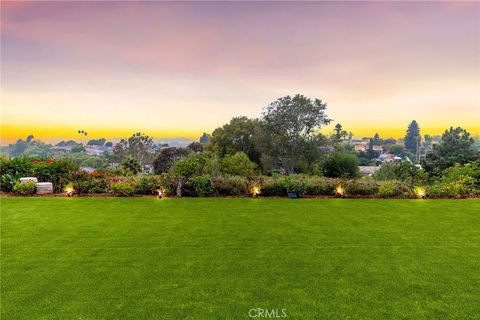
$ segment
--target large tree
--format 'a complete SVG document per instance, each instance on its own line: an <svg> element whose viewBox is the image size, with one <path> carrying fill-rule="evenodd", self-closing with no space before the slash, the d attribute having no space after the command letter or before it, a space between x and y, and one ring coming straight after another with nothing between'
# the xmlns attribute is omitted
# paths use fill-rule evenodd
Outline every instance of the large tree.
<svg viewBox="0 0 480 320"><path fill-rule="evenodd" d="M187 146L187 150L188 149L194 152L203 152L204 148L202 143L194 141Z"/></svg>
<svg viewBox="0 0 480 320"><path fill-rule="evenodd" d="M137 132L127 139L122 139L119 143L114 146L113 152L119 161L123 161L127 156L131 156L135 158L142 165L148 164L152 161L154 154L155 150L155 146L151 137L140 132Z"/></svg>
<svg viewBox="0 0 480 320"><path fill-rule="evenodd" d="M28 135L25 141L19 138L15 144L10 144L9 147L9 154L12 156L18 156L23 154L27 149L29 147L33 144L34 140L34 136L32 135Z"/></svg>
<svg viewBox="0 0 480 320"><path fill-rule="evenodd" d="M206 149L214 152L222 157L226 155L233 155L238 152L244 152L254 162L259 163L260 155L257 151L254 144L254 136L257 130L258 123L258 119L250 119L246 117L233 117L230 122L214 130L206 145Z"/></svg>
<svg viewBox="0 0 480 320"><path fill-rule="evenodd" d="M177 181L177 188L176 193L178 197L182 197L182 190L184 185L186 181L193 176L202 174L206 173L207 164L208 160L208 156L204 153L198 153L192 152L187 156L175 162L175 164L171 167L170 171Z"/></svg>
<svg viewBox="0 0 480 320"><path fill-rule="evenodd" d="M338 143L340 142L347 137L348 133L347 131L343 130L343 126L339 123L338 122L335 126L334 131L332 137L334 143Z"/></svg>
<svg viewBox="0 0 480 320"><path fill-rule="evenodd" d="M95 145L98 146L104 146L106 142L106 139L105 138L101 138L99 139L92 139L87 142L87 145L91 146Z"/></svg>
<svg viewBox="0 0 480 320"><path fill-rule="evenodd" d="M440 143L434 144L432 152L428 153L426 159L423 164L426 170L435 174L439 173L445 169L450 167L457 163L462 164L479 159L480 155L479 152L474 149L474 141L467 130L459 127L455 128L452 127L444 132Z"/></svg>
<svg viewBox="0 0 480 320"><path fill-rule="evenodd" d="M159 174L163 173L168 172L175 162L189 154L190 149L182 148L170 147L168 148L163 148L156 157L153 163L154 169L155 174Z"/></svg>
<svg viewBox="0 0 480 320"><path fill-rule="evenodd" d="M414 119L408 126L406 133L406 135L404 140L405 148L414 154L416 154L418 145L419 145L421 138L420 133L420 129L418 124Z"/></svg>
<svg viewBox="0 0 480 320"><path fill-rule="evenodd" d="M267 106L263 112L261 130L262 137L259 137L259 146L263 153L262 158L267 159L271 162L273 166L280 167L289 172L294 172L300 168L305 162L305 150L312 147L311 142L320 141L318 130L323 126L331 122L325 113L327 105L319 99L311 99L299 94L292 96L286 96L278 99ZM321 146L316 146L318 150Z"/></svg>
<svg viewBox="0 0 480 320"><path fill-rule="evenodd" d="M211 137L210 135L204 132L200 138L199 137L199 142L203 145L207 143Z"/></svg>

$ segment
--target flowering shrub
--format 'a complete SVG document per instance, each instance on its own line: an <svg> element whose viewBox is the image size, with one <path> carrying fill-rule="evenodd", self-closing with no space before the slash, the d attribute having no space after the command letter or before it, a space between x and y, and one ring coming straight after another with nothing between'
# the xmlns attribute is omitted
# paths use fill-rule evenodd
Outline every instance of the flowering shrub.
<svg viewBox="0 0 480 320"><path fill-rule="evenodd" d="M384 197L392 197L401 195L402 193L401 183L395 180L389 180L381 182L379 186L378 191L379 196Z"/></svg>
<svg viewBox="0 0 480 320"><path fill-rule="evenodd" d="M276 177L266 180L266 181L262 188L262 195L267 196L286 196L288 192L296 192L302 195L316 196L319 195L332 195L336 185L340 184L342 180L338 179L314 176L296 175L292 175L287 177Z"/></svg>
<svg viewBox="0 0 480 320"><path fill-rule="evenodd" d="M10 159L1 157L0 160L0 168L2 175L9 174L16 179L23 177L33 176L37 177L38 181L45 182L52 182L54 188L54 192L62 192L65 185L67 185L71 177L71 175L74 171L78 170L78 166L71 159L62 159L56 160L52 159L42 160L38 160L28 157L18 157Z"/></svg>
<svg viewBox="0 0 480 320"><path fill-rule="evenodd" d="M14 192L20 195L32 195L36 193L36 183L34 182L30 182L24 183L16 182L13 188L13 192Z"/></svg>
<svg viewBox="0 0 480 320"><path fill-rule="evenodd" d="M476 180L472 177L466 176L462 176L457 179L452 181L438 182L432 185L429 190L429 194L434 197L461 197L463 196L480 194L479 190L476 187Z"/></svg>
<svg viewBox="0 0 480 320"><path fill-rule="evenodd" d="M130 183L126 182L115 182L117 183L112 183L111 188L113 195L121 197L127 197L132 196L135 194L135 190L134 186Z"/></svg>
<svg viewBox="0 0 480 320"><path fill-rule="evenodd" d="M33 169L32 158L28 157L16 157L10 159L2 156L0 159L0 171L2 175L9 174L14 177L27 177L33 175Z"/></svg>
<svg viewBox="0 0 480 320"><path fill-rule="evenodd" d="M435 197L461 197L471 195L476 195L480 194L480 160L462 165L457 164L443 171L442 176L430 187L429 194Z"/></svg>
<svg viewBox="0 0 480 320"><path fill-rule="evenodd" d="M305 195L317 196L318 195L332 195L334 192L335 186L340 184L341 179L337 179L325 178L316 177L308 180L305 186Z"/></svg>
<svg viewBox="0 0 480 320"><path fill-rule="evenodd" d="M193 177L186 183L185 187L189 189L187 193L188 195L188 193L192 196L196 196L205 197L214 195L214 191L210 176L208 175L204 175L200 176L197 176Z"/></svg>
<svg viewBox="0 0 480 320"><path fill-rule="evenodd" d="M162 188L163 187L162 182L161 176L155 175L144 175L138 179L135 188L135 193L138 194L143 194L147 195L152 194L156 194L158 190Z"/></svg>
<svg viewBox="0 0 480 320"><path fill-rule="evenodd" d="M105 193L109 192L109 188L110 182L109 176L103 173L99 172L95 172L89 173L81 170L77 170L71 174L71 180L70 178L71 185L77 194L94 193Z"/></svg>
<svg viewBox="0 0 480 320"><path fill-rule="evenodd" d="M480 195L480 160L461 165L457 164L443 171L440 176L426 176L424 170L407 163L396 163L386 164L370 178L365 177L356 179L331 178L315 175L300 174L264 176L256 175L249 169L240 175L221 175L221 158L204 153L193 153L177 161L170 172L159 175L144 175L138 178L123 175L120 170L116 176L114 171L102 172L98 171L90 172L81 171L75 163L68 159L41 159L25 157L8 158L0 157L0 187L2 192L15 192L19 194L32 194L32 187L16 185L20 177L37 177L40 182L52 182L55 192L64 192L65 185L71 185L77 194L112 192L117 195L133 195L132 191L137 194L154 195L160 189L164 195L202 196L273 196L286 197L288 192L296 192L301 195L310 196L362 196L377 195L383 197L420 197L420 193L414 187L420 187L424 190L421 197L455 197L476 196ZM233 156L227 158L226 163L234 168L236 164ZM240 163L244 163L245 155L237 154Z"/></svg>
<svg viewBox="0 0 480 320"><path fill-rule="evenodd" d="M232 176L226 176L224 177L215 177L211 179L212 186L214 194L220 196L244 196L249 195L248 183L244 177Z"/></svg>
<svg viewBox="0 0 480 320"><path fill-rule="evenodd" d="M347 182L346 187L346 193L352 195L373 195L377 194L379 190L379 186L377 182L372 179L364 178L361 179L351 180Z"/></svg>
<svg viewBox="0 0 480 320"><path fill-rule="evenodd" d="M38 181L43 182L52 182L55 193L62 192L65 187L70 181L71 175L78 170L78 166L74 162L69 159L65 159L55 160L49 159L51 160L33 162L33 176L37 177Z"/></svg>
<svg viewBox="0 0 480 320"><path fill-rule="evenodd" d="M262 189L262 195L265 196L286 196L287 194L288 184L286 180L287 179L268 179Z"/></svg>

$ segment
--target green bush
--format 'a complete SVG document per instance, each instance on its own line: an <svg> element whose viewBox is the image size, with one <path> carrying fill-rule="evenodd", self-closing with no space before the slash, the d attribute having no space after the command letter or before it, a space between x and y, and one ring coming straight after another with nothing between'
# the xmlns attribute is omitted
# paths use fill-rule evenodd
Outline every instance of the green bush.
<svg viewBox="0 0 480 320"><path fill-rule="evenodd" d="M191 178L186 184L191 190L190 195L195 196L205 197L214 195L214 189L212 184L211 177L208 175L205 175L201 176L196 176Z"/></svg>
<svg viewBox="0 0 480 320"><path fill-rule="evenodd" d="M172 167L170 171L174 175L178 177L182 177L189 178L196 175L202 175L206 170L206 166L208 161L208 157L206 154L198 153L192 153L187 156L177 161Z"/></svg>
<svg viewBox="0 0 480 320"><path fill-rule="evenodd" d="M175 194L176 182L177 184L175 177L168 173L163 173L161 174L160 175L161 187L165 193L167 195L171 195Z"/></svg>
<svg viewBox="0 0 480 320"><path fill-rule="evenodd" d="M129 154L122 162L121 165L122 168L126 174L127 175L131 175L135 176L137 174L142 171L142 167L138 160Z"/></svg>
<svg viewBox="0 0 480 320"><path fill-rule="evenodd" d="M331 195L334 191L336 185L339 184L336 179L325 178L321 178L317 177L315 178L311 178L306 182L305 187L305 195L317 196L318 195Z"/></svg>
<svg viewBox="0 0 480 320"><path fill-rule="evenodd" d="M302 175L291 175L293 176L281 177L273 178L266 181L262 188L261 194L265 196L286 196L288 192L296 192L301 195L305 194L307 186L306 182L307 178Z"/></svg>
<svg viewBox="0 0 480 320"><path fill-rule="evenodd" d="M221 161L221 172L226 175L232 175L245 176L252 175L256 167L256 164L252 162L244 152L238 152L233 155L226 155Z"/></svg>
<svg viewBox="0 0 480 320"><path fill-rule="evenodd" d="M36 193L36 183L34 182L30 182L24 183L16 182L13 188L13 192L14 192L21 195L32 195Z"/></svg>
<svg viewBox="0 0 480 320"><path fill-rule="evenodd" d="M286 189L287 193L290 192L295 192L302 196L305 194L306 187L305 178L301 178L299 179L286 179L285 184Z"/></svg>
<svg viewBox="0 0 480 320"><path fill-rule="evenodd" d="M13 191L13 188L17 179L12 175L7 173L2 175L0 181L0 191L6 192L10 192Z"/></svg>
<svg viewBox="0 0 480 320"><path fill-rule="evenodd" d="M77 194L98 193L105 193L109 192L110 186L110 181L109 176L103 173L99 172L95 172L91 173L80 170L77 170L71 174L70 183L74 189Z"/></svg>
<svg viewBox="0 0 480 320"><path fill-rule="evenodd" d="M322 163L322 168L324 176L328 177L339 178L353 178L359 176L359 163L358 158L354 155L349 153L341 152L334 152L328 156Z"/></svg>
<svg viewBox="0 0 480 320"><path fill-rule="evenodd" d="M249 195L248 184L244 177L232 176L227 176L223 177L212 177L211 181L214 194L218 196L244 196Z"/></svg>
<svg viewBox="0 0 480 320"><path fill-rule="evenodd" d="M451 167L445 170L442 175L441 180L443 182L453 182L459 180L464 180L466 184L470 185L472 189L472 193L474 193L480 189L480 160L462 165L458 164L458 163Z"/></svg>
<svg viewBox="0 0 480 320"><path fill-rule="evenodd" d="M366 178L362 178L362 179L351 180L346 183L346 193L350 195L374 195L378 193L379 191L379 187L377 182L371 179Z"/></svg>
<svg viewBox="0 0 480 320"><path fill-rule="evenodd" d="M476 195L480 194L479 190L476 186L476 180L472 177L466 176L462 176L455 180L435 183L429 188L429 195L436 197L459 197L471 195Z"/></svg>
<svg viewBox="0 0 480 320"><path fill-rule="evenodd" d="M384 181L385 180L396 180L404 182L411 186L419 184L426 184L428 179L427 174L422 170L418 168L414 165L408 162L403 162L399 163L395 162L391 162L383 165L371 176L376 180Z"/></svg>
<svg viewBox="0 0 480 320"><path fill-rule="evenodd" d="M261 193L262 196L286 196L287 194L287 183L283 180L277 179L273 179L275 180L267 180L262 188Z"/></svg>
<svg viewBox="0 0 480 320"><path fill-rule="evenodd" d="M457 164L443 171L441 176L429 189L429 194L434 197L459 197L471 195L476 195L480 194L480 160L469 163L463 165Z"/></svg>
<svg viewBox="0 0 480 320"><path fill-rule="evenodd" d="M16 157L10 159L6 157L0 157L0 171L2 175L9 174L13 177L18 177L16 178L24 177L28 177L33 175L33 163L32 165L33 158L29 157L25 157Z"/></svg>
<svg viewBox="0 0 480 320"><path fill-rule="evenodd" d="M138 194L143 194L147 195L156 194L158 190L163 188L163 186L161 176L157 175L144 175L137 180L135 188L135 193Z"/></svg>
<svg viewBox="0 0 480 320"><path fill-rule="evenodd" d="M384 197L393 197L397 196L402 195L402 192L401 185L398 181L392 180L383 181L380 185L379 184L378 191L379 196Z"/></svg>
<svg viewBox="0 0 480 320"><path fill-rule="evenodd" d="M327 178L315 176L297 175L292 175L285 177L276 177L267 179L263 185L261 192L262 195L267 196L286 196L288 192L296 192L302 195L316 196L319 195L331 195L336 185L340 182L336 179Z"/></svg>
<svg viewBox="0 0 480 320"><path fill-rule="evenodd" d="M135 192L135 189L133 185L127 182L117 182L111 184L112 193L116 196L122 197L126 197L133 196Z"/></svg>
<svg viewBox="0 0 480 320"><path fill-rule="evenodd" d="M51 159L46 161L33 161L33 176L37 178L39 182L52 182L55 193L63 192L66 185L70 183L71 177L74 173L78 171L78 165L69 159L65 159L55 160Z"/></svg>

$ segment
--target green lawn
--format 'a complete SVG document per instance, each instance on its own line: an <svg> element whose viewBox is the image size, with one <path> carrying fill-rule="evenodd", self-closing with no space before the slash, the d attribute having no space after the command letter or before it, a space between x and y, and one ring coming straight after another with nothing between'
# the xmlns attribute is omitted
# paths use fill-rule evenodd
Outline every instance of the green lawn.
<svg viewBox="0 0 480 320"><path fill-rule="evenodd" d="M249 319L248 310L255 308L286 310L288 319L478 319L480 315L480 200L453 200L239 199L70 198L1 198L1 319Z"/></svg>

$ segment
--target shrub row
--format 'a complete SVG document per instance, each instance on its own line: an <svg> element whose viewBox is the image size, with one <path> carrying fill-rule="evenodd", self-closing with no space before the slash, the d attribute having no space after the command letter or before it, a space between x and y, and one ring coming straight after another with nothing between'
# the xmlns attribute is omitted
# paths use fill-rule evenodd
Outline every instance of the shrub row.
<svg viewBox="0 0 480 320"><path fill-rule="evenodd" d="M136 178L132 176L120 176L114 172L97 172L89 173L79 170L78 166L68 159L37 161L31 158L18 157L10 159L0 157L0 167L1 173L0 186L2 191L25 195L35 193L35 189L29 185L19 185L19 177L34 176L40 181L49 181L53 183L54 192L63 192L67 185L71 185L77 194L111 193L118 196L145 195L156 194L159 189L168 195L176 195L178 185L183 196L194 197L227 196L250 196L254 187L260 188L261 196L273 196L284 197L289 192L295 192L302 196L329 196L333 195L395 197L415 197L417 192L414 188L424 186L427 197L460 197L480 195L480 161L454 166L444 171L442 176L428 182L419 170L407 164L393 164L382 167L381 174L377 174L372 178L345 179L324 177L309 175L293 175L287 176L279 175L268 177L250 175L244 176L211 176L201 171L183 177L180 184L175 172L158 175L146 175ZM198 165L197 161L191 163Z"/></svg>
<svg viewBox="0 0 480 320"><path fill-rule="evenodd" d="M254 187L260 188L260 196L269 197L285 197L288 192L295 192L302 196L330 196L334 195L353 196L375 196L387 198L396 197L406 198L419 196L415 193L415 188L397 180L376 181L370 178L364 178L349 180L341 179L299 175L258 178L253 179L239 176L224 176L214 177L207 175L193 176L184 183L182 189L182 196L189 197L240 196L250 196ZM145 175L139 178L116 176L100 173L89 173L76 171L69 182L77 194L111 193L116 196L155 195L161 189L165 195L176 195L177 187L177 178L167 173L160 175ZM442 181L433 184L425 189L427 197L462 197L480 194L479 189L475 187L476 180L467 177L451 181ZM16 183L11 191L21 195L35 194L35 185Z"/></svg>
<svg viewBox="0 0 480 320"><path fill-rule="evenodd" d="M45 182L52 182L54 188L54 192L62 192L66 185L71 181L73 173L78 171L78 165L69 159L64 159L54 160L50 159L37 161L28 157L18 157L10 159L1 157L0 160L0 173L1 171L0 187L2 191L7 192L12 191L16 181L18 181L20 177L26 177L33 176L38 178L38 181Z"/></svg>

